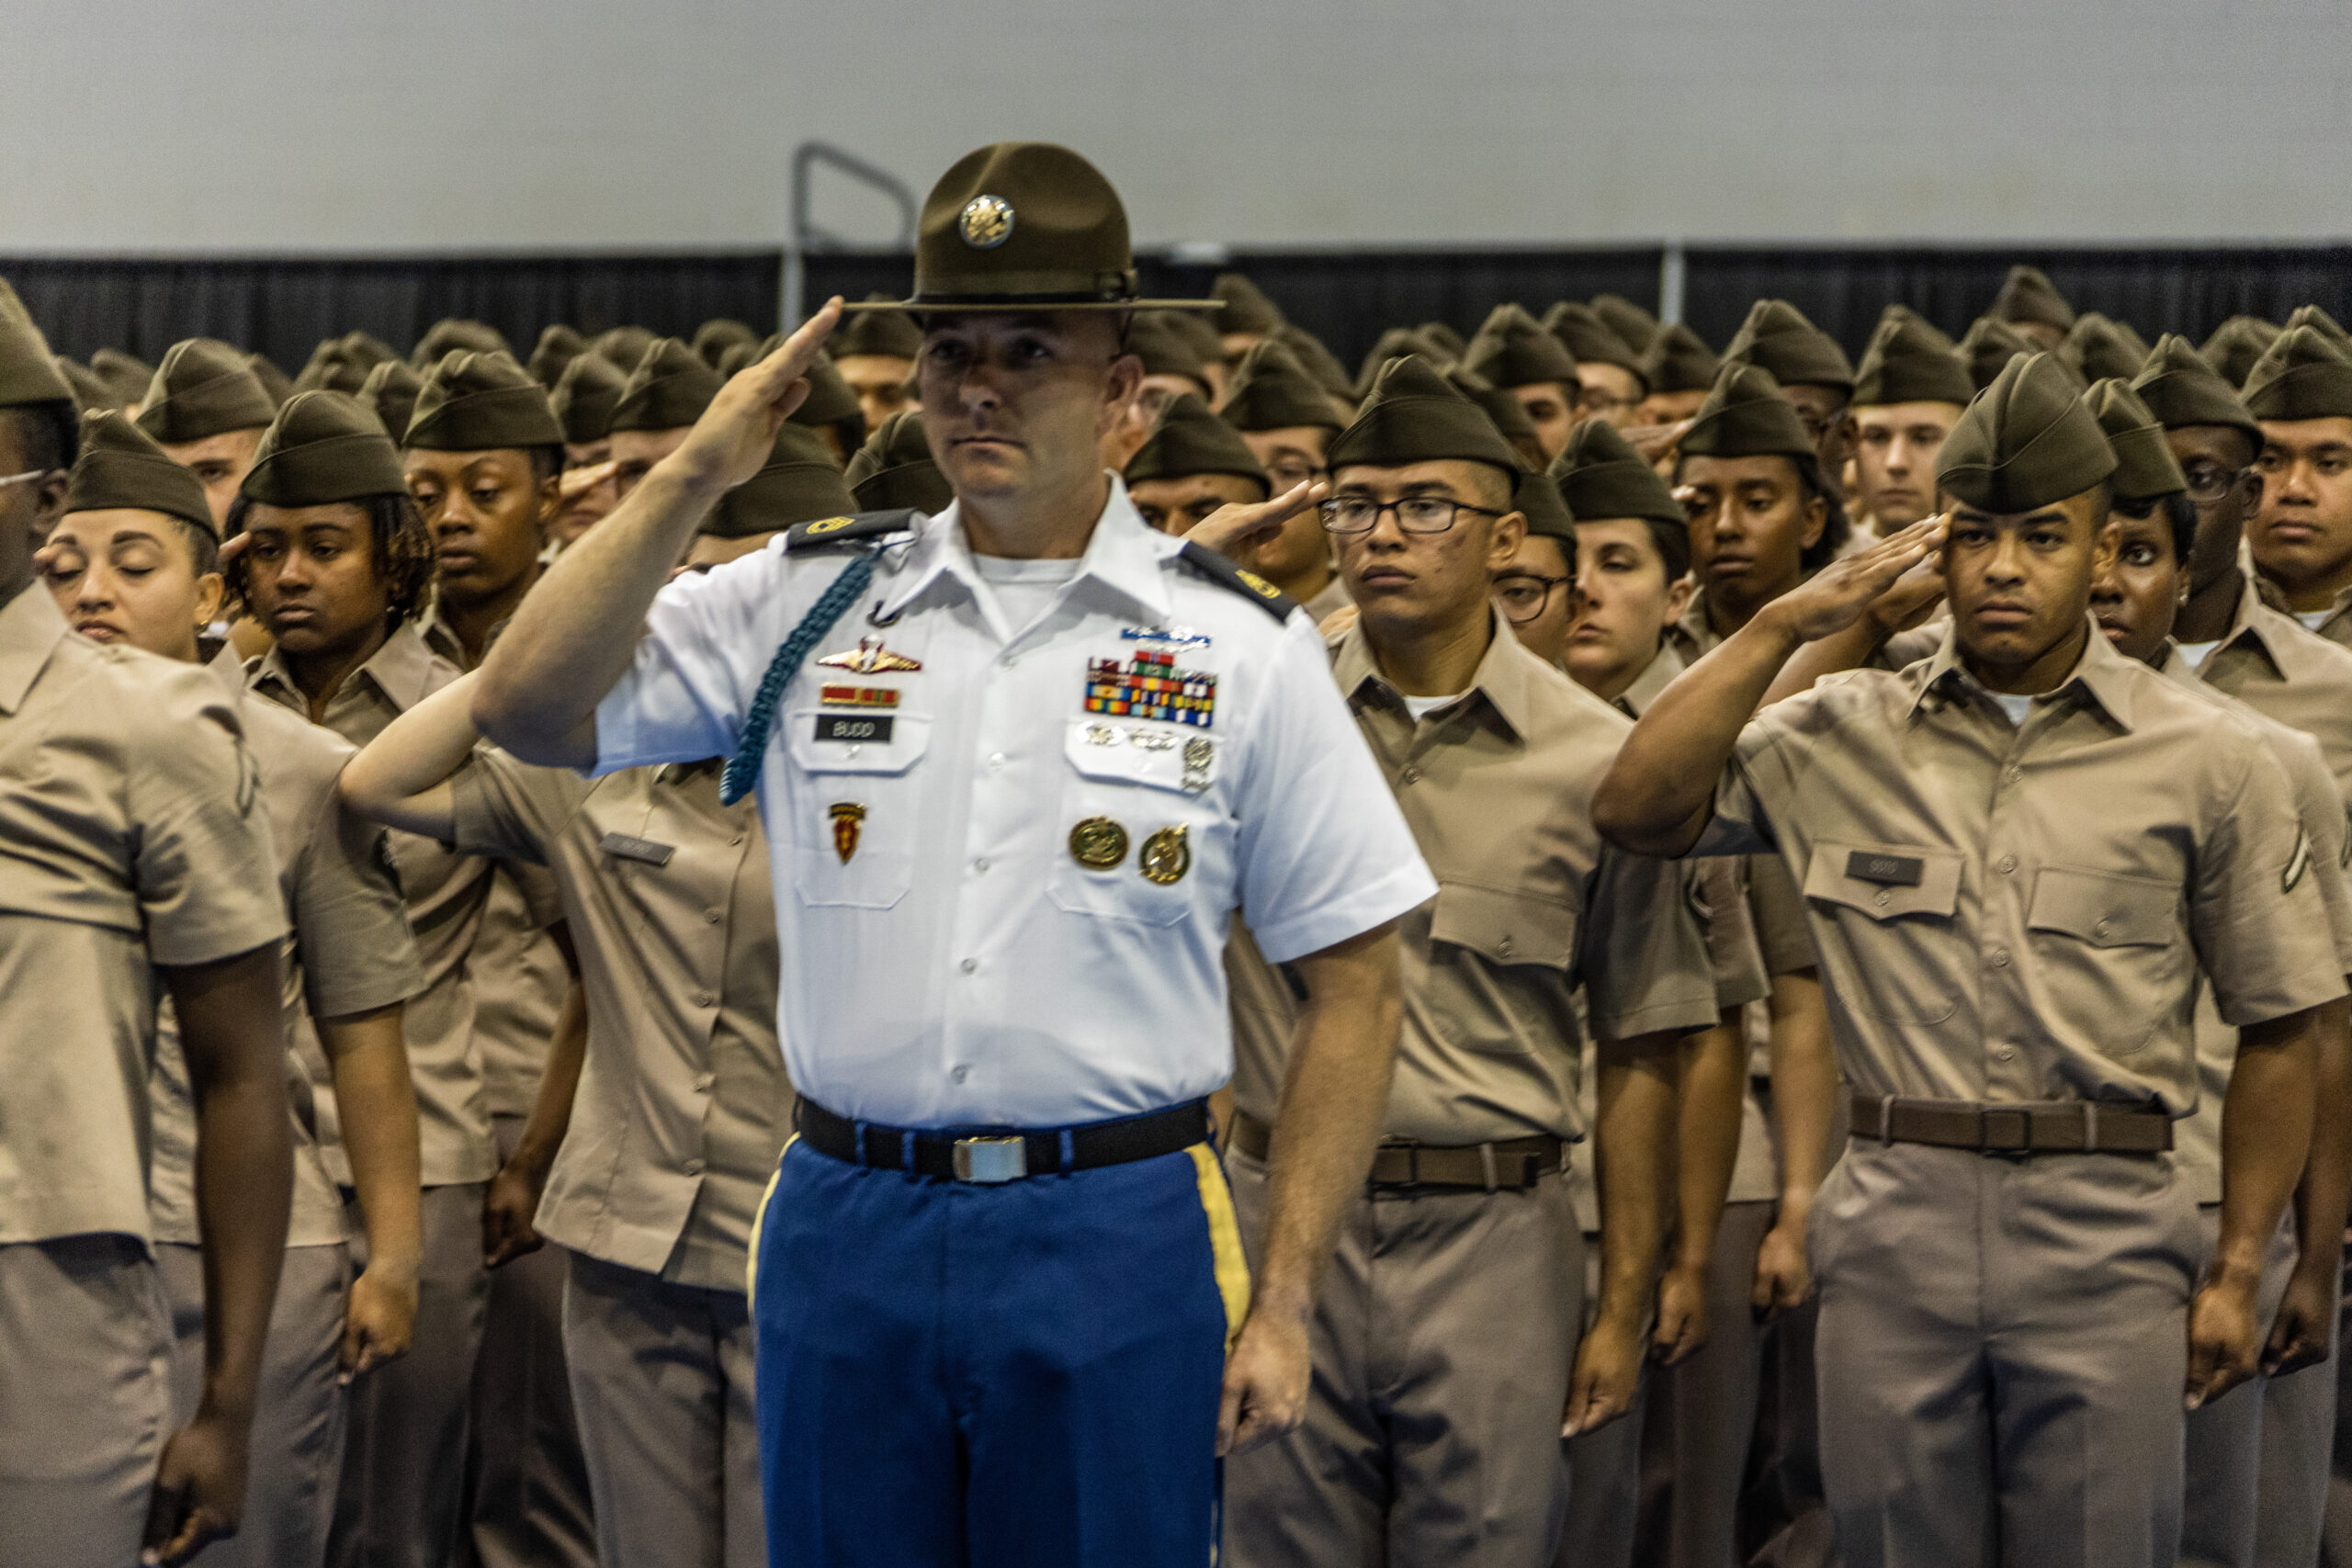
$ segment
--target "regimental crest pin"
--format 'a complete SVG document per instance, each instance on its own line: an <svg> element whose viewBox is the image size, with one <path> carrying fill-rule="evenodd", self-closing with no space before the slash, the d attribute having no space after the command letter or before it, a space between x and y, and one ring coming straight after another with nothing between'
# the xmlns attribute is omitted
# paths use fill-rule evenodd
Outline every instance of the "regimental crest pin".
<svg viewBox="0 0 2352 1568"><path fill-rule="evenodd" d="M1139 859L1138 868L1146 879L1158 886L1170 886L1182 880L1192 865L1187 827L1180 825L1162 827L1146 839Z"/></svg>
<svg viewBox="0 0 2352 1568"><path fill-rule="evenodd" d="M967 244L976 249L989 250L1002 245L1012 235L1015 220L1015 210L1005 198L990 194L981 194L973 197L963 209L958 220L959 232Z"/></svg>
<svg viewBox="0 0 2352 1568"><path fill-rule="evenodd" d="M820 666L842 669L862 674L920 671L922 667L919 660L887 650L883 637L861 637L857 649L827 655L814 661Z"/></svg>
<svg viewBox="0 0 2352 1568"><path fill-rule="evenodd" d="M831 819L833 844L839 860L845 864L852 860L859 845L863 822L867 815L867 808L862 804L851 802L839 802L828 807L828 815Z"/></svg>

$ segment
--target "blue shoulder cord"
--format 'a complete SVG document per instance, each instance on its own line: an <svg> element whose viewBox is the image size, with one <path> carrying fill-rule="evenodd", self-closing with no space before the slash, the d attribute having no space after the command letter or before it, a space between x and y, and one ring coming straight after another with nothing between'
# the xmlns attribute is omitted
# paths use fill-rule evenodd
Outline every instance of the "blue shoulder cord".
<svg viewBox="0 0 2352 1568"><path fill-rule="evenodd" d="M818 641L826 635L864 592L874 575L877 547L861 550L820 596L780 646L767 668L746 715L738 748L724 768L720 789L721 803L731 806L751 793L758 781L776 708L785 691Z"/></svg>

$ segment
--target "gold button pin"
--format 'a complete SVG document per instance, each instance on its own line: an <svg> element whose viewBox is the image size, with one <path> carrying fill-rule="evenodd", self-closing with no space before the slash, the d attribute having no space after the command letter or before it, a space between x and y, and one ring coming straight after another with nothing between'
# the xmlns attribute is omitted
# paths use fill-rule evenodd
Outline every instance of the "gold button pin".
<svg viewBox="0 0 2352 1568"><path fill-rule="evenodd" d="M1189 871L1192 862L1186 827L1171 826L1156 830L1145 841L1139 862L1139 869L1147 880L1160 886L1170 886L1180 881Z"/></svg>
<svg viewBox="0 0 2352 1568"><path fill-rule="evenodd" d="M1127 853L1130 840L1128 831L1117 822L1105 817L1094 817L1079 821L1070 830L1069 844L1072 859L1091 870L1111 870L1123 863Z"/></svg>

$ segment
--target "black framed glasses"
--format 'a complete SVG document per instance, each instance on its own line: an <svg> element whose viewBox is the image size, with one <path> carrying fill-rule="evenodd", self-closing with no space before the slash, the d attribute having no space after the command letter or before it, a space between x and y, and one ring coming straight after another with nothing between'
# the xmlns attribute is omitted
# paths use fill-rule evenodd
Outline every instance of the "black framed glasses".
<svg viewBox="0 0 2352 1568"><path fill-rule="evenodd" d="M1544 614L1554 591L1572 582L1573 579L1568 575L1553 576L1520 570L1513 570L1498 575L1494 584L1494 597L1508 620L1516 625L1531 622Z"/></svg>
<svg viewBox="0 0 2352 1568"><path fill-rule="evenodd" d="M1504 513L1441 497L1429 496L1408 497L1394 502L1379 502L1364 496L1339 496L1317 503L1323 528L1332 534L1351 535L1368 532L1376 526L1382 513L1395 513L1399 529L1407 534L1433 535L1450 531L1461 512L1497 517Z"/></svg>
<svg viewBox="0 0 2352 1568"><path fill-rule="evenodd" d="M2184 470L2188 493L2193 502L2210 504L2225 499L2233 488L2256 476L2252 468L2228 468L2218 465L2199 462L2187 467Z"/></svg>

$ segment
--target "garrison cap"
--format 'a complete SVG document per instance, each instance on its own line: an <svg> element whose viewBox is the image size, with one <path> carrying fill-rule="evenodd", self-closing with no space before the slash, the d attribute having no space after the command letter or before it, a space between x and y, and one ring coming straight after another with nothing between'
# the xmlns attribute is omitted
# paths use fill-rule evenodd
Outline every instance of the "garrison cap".
<svg viewBox="0 0 2352 1568"><path fill-rule="evenodd" d="M910 508L936 515L955 501L954 491L931 454L920 411L907 410L889 415L850 459L844 476L860 508L874 511Z"/></svg>
<svg viewBox="0 0 2352 1568"><path fill-rule="evenodd" d="M2216 372L2233 386L2242 388L2255 365L2283 333L2279 326L2264 319L2244 314L2227 319L2202 344L2199 351Z"/></svg>
<svg viewBox="0 0 2352 1568"><path fill-rule="evenodd" d="M1558 538L1568 542L1572 553L1576 519L1555 479L1544 472L1527 469L1517 476L1513 494L1513 506L1522 514L1528 534Z"/></svg>
<svg viewBox="0 0 2352 1568"><path fill-rule="evenodd" d="M487 352L494 350L511 352L511 347L503 333L490 324L471 319L446 318L429 327L410 355L410 365L422 375L452 351Z"/></svg>
<svg viewBox="0 0 2352 1568"><path fill-rule="evenodd" d="M2050 326L2063 333L2073 328L2076 314L2041 270L2021 264L2011 268L1986 314L2007 322L2024 321Z"/></svg>
<svg viewBox="0 0 2352 1568"><path fill-rule="evenodd" d="M1326 459L1332 472L1350 465L1394 467L1431 460L1461 459L1489 464L1516 478L1526 467L1489 416L1428 359L1413 354L1390 361L1379 370L1370 396L1355 422L1332 439Z"/></svg>
<svg viewBox="0 0 2352 1568"><path fill-rule="evenodd" d="M2238 429L2247 434L2258 453L2263 442L2261 428L2233 385L2222 376L2180 335L2167 333L2161 337L2131 388L2165 429L2199 425L2217 425Z"/></svg>
<svg viewBox="0 0 2352 1568"><path fill-rule="evenodd" d="M1636 355L1645 352L1661 329L1661 322L1650 312L1620 294L1603 293L1590 299L1589 307Z"/></svg>
<svg viewBox="0 0 2352 1568"><path fill-rule="evenodd" d="M1221 336L1202 312L1184 310L1162 310L1148 313L1157 321L1167 326L1189 343L1205 366L1223 365L1227 358Z"/></svg>
<svg viewBox="0 0 2352 1568"><path fill-rule="evenodd" d="M121 406L124 400L117 398L114 389L95 371L65 355L54 355L56 367L68 385L77 413L111 410Z"/></svg>
<svg viewBox="0 0 2352 1568"><path fill-rule="evenodd" d="M609 434L613 414L627 378L618 368L593 350L579 355L566 367L549 397L550 411L563 429L566 444L584 446L605 439Z"/></svg>
<svg viewBox="0 0 2352 1568"><path fill-rule="evenodd" d="M406 448L448 451L524 450L564 445L566 434L549 406L547 392L509 354L495 352L452 352L435 366L416 395L412 417L401 444Z"/></svg>
<svg viewBox="0 0 2352 1568"><path fill-rule="evenodd" d="M679 338L662 338L652 344L628 376L620 393L609 426L611 430L666 430L690 426L698 420L723 384L719 374Z"/></svg>
<svg viewBox="0 0 2352 1568"><path fill-rule="evenodd" d="M2327 417L2352 417L2352 358L2315 326L2304 325L2282 333L2252 368L2242 395L2248 411L2259 421L2292 421Z"/></svg>
<svg viewBox="0 0 2352 1568"><path fill-rule="evenodd" d="M558 323L544 328L526 366L532 378L550 392L571 362L587 350L585 341L576 330L565 324Z"/></svg>
<svg viewBox="0 0 2352 1568"><path fill-rule="evenodd" d="M285 404L261 440L254 465L242 483L240 495L251 502L290 508L354 501L379 494L407 494L400 455L372 407L355 397L329 389L300 392Z"/></svg>
<svg viewBox="0 0 2352 1568"><path fill-rule="evenodd" d="M1586 522L1637 518L1676 526L1687 524L1687 515L1664 480L1609 422L1592 418L1573 427L1566 446L1549 469L1571 513Z"/></svg>
<svg viewBox="0 0 2352 1568"><path fill-rule="evenodd" d="M373 410L388 434L398 432L392 438L396 446L401 445L414 413L416 400L424 384L423 378L402 360L387 360L371 368L356 397Z"/></svg>
<svg viewBox="0 0 2352 1568"><path fill-rule="evenodd" d="M124 351L106 346L93 354L88 363L90 370L107 385L115 400L111 406L127 406L139 401L143 396L154 374L154 368Z"/></svg>
<svg viewBox="0 0 2352 1568"><path fill-rule="evenodd" d="M1520 458L1520 467L1541 467L1544 460L1541 437L1523 404L1515 396L1474 372L1456 366L1443 371L1445 378L1486 414L1490 422Z"/></svg>
<svg viewBox="0 0 2352 1568"><path fill-rule="evenodd" d="M1687 325L1678 322L1660 327L1643 354L1640 373L1652 394L1712 389L1723 362Z"/></svg>
<svg viewBox="0 0 2352 1568"><path fill-rule="evenodd" d="M1957 344L1954 340L1910 307L1899 302L1892 302L1883 307L1878 325L1883 327L1888 321L1900 321L1913 323L1926 341L1931 342L1949 352L1956 352Z"/></svg>
<svg viewBox="0 0 2352 1568"><path fill-rule="evenodd" d="M720 537L738 538L857 512L859 508L842 472L814 429L787 421L782 425L765 465L749 480L724 495L697 532Z"/></svg>
<svg viewBox="0 0 2352 1568"><path fill-rule="evenodd" d="M2165 439L2164 427L2124 381L2110 378L2097 381L2081 400L2104 432L2118 464L2109 481L2113 494L2121 501L2138 502L2186 491L2187 480Z"/></svg>
<svg viewBox="0 0 2352 1568"><path fill-rule="evenodd" d="M1553 306L1540 321L1544 329L1558 339L1575 361L1613 365L1640 375L1640 355L1589 305L1566 299Z"/></svg>
<svg viewBox="0 0 2352 1568"><path fill-rule="evenodd" d="M1080 154L1056 143L1007 141L978 148L956 163L933 187L921 211L912 295L907 301L850 304L847 310L991 311L1057 310L1221 309L1222 300L1140 299L1125 209L1108 179Z"/></svg>
<svg viewBox="0 0 2352 1568"><path fill-rule="evenodd" d="M171 346L144 392L137 423L141 430L158 442L178 445L201 440L229 431L266 427L276 416L277 406L242 353L226 343L208 338L189 338Z"/></svg>
<svg viewBox="0 0 2352 1568"><path fill-rule="evenodd" d="M294 392L320 389L333 389L356 394L376 365L399 357L384 343L365 333L355 332L320 341L291 385Z"/></svg>
<svg viewBox="0 0 2352 1568"><path fill-rule="evenodd" d="M819 355L805 368L803 378L809 383L809 393L789 417L790 422L810 426L836 424L852 419L860 422L856 440L864 440L863 408L856 395L829 358ZM780 337L756 346L751 362L763 358L782 343Z"/></svg>
<svg viewBox="0 0 2352 1568"><path fill-rule="evenodd" d="M693 336L690 345L695 353L715 368L725 352L738 344L757 343L762 335L746 323L730 318L715 318L702 322Z"/></svg>
<svg viewBox="0 0 2352 1568"><path fill-rule="evenodd" d="M1553 381L1573 389L1577 383L1575 358L1560 339L1545 330L1523 309L1513 302L1497 306L1464 351L1462 367L1503 389Z"/></svg>
<svg viewBox="0 0 2352 1568"><path fill-rule="evenodd" d="M2002 319L1988 315L1977 319L1962 339L1956 350L1966 366L1971 381L1978 391L1991 385L2015 355L2040 353L2040 347Z"/></svg>
<svg viewBox="0 0 2352 1568"><path fill-rule="evenodd" d="M1800 415L1782 395L1780 384L1768 369L1750 361L1725 358L1708 396L1678 445L1682 455L1729 457L1777 455L1812 462L1818 457L1815 441Z"/></svg>
<svg viewBox="0 0 2352 1568"><path fill-rule="evenodd" d="M1139 312L1130 323L1125 350L1141 359L1145 375L1171 375L1185 378L1196 385L1204 398L1210 390L1206 367L1193 344L1158 312Z"/></svg>
<svg viewBox="0 0 2352 1568"><path fill-rule="evenodd" d="M2114 474L2119 463L2099 423L2084 402L2080 383L2053 355L2042 353L2011 361L1990 386L1971 403L1938 453L1937 485L1965 504L2000 515L2031 512L2095 488Z"/></svg>
<svg viewBox="0 0 2352 1568"><path fill-rule="evenodd" d="M1219 305L1210 322L1219 333L1245 333L1268 335L1285 323L1283 313L1253 282L1240 273L1229 272L1218 276L1211 289Z"/></svg>
<svg viewBox="0 0 2352 1568"><path fill-rule="evenodd" d="M1856 374L1851 401L1857 406L1881 406L1903 403L1939 401L1964 407L1976 391L1966 367L1947 338L1915 314L1891 307L1873 333Z"/></svg>
<svg viewBox="0 0 2352 1568"><path fill-rule="evenodd" d="M1780 385L1815 385L1835 387L1849 392L1855 381L1854 371L1842 348L1787 300L1758 300L1723 355L1726 360L1750 362L1768 371Z"/></svg>
<svg viewBox="0 0 2352 1568"><path fill-rule="evenodd" d="M659 335L641 326L624 324L603 333L590 342L589 349L601 355L622 371L625 376L634 371L659 340Z"/></svg>
<svg viewBox="0 0 2352 1568"><path fill-rule="evenodd" d="M73 402L74 394L58 367L44 336L32 320L11 285L0 278L0 407Z"/></svg>
<svg viewBox="0 0 2352 1568"><path fill-rule="evenodd" d="M1392 327L1383 332L1359 369L1355 395L1359 400L1371 395L1374 386L1384 368L1394 359L1416 355L1441 368L1453 365L1455 357L1418 328Z"/></svg>
<svg viewBox="0 0 2352 1568"><path fill-rule="evenodd" d="M1218 416L1238 431L1252 432L1309 426L1336 431L1342 423L1329 394L1300 365L1296 357L1279 341L1269 336L1253 346L1239 363Z"/></svg>
<svg viewBox="0 0 2352 1568"><path fill-rule="evenodd" d="M893 307L847 316L834 330L825 346L827 354L835 358L858 355L880 355L912 360L920 356L924 333L913 317ZM888 296L877 292L867 295L867 303L893 306Z"/></svg>
<svg viewBox="0 0 2352 1568"><path fill-rule="evenodd" d="M1177 479L1198 474L1227 474L1252 480L1259 486L1261 499L1271 494L1271 481L1261 463L1235 429L1211 411L1201 398L1183 392L1168 401L1145 440L1125 467L1123 477L1131 485L1138 480Z"/></svg>
<svg viewBox="0 0 2352 1568"><path fill-rule="evenodd" d="M291 378L266 355L257 352L245 355L245 362L270 398L273 409L281 407L293 391Z"/></svg>
<svg viewBox="0 0 2352 1568"><path fill-rule="evenodd" d="M80 453L72 469L63 508L65 513L120 509L157 512L186 521L218 537L218 529L202 486L191 470L168 457L158 445L117 408L87 412L82 416Z"/></svg>
<svg viewBox="0 0 2352 1568"><path fill-rule="evenodd" d="M2063 361L2089 383L2107 378L2129 379L2144 361L2148 351L2144 344L2135 348L2110 320L2097 311L2081 313L2056 352Z"/></svg>
<svg viewBox="0 0 2352 1568"><path fill-rule="evenodd" d="M2311 326L2341 350L2352 355L2352 334L2317 304L2306 304L2297 308L2289 317L2283 330L2290 333L2301 326ZM101 356L109 351L103 350L91 357L92 367L107 374L99 363Z"/></svg>
<svg viewBox="0 0 2352 1568"><path fill-rule="evenodd" d="M1424 338L1436 345L1453 360L1459 361L1467 347L1467 341L1450 324L1442 321L1432 320L1420 323L1418 329Z"/></svg>
<svg viewBox="0 0 2352 1568"><path fill-rule="evenodd" d="M1310 378L1329 394L1350 405L1357 400L1352 381L1343 365L1317 336L1294 323L1285 322L1268 336L1289 350Z"/></svg>

